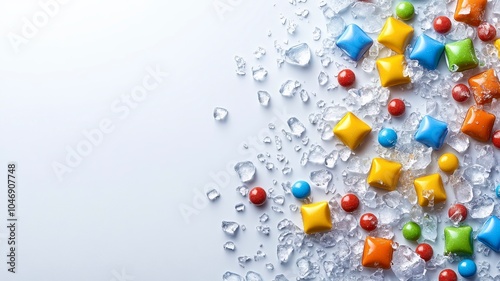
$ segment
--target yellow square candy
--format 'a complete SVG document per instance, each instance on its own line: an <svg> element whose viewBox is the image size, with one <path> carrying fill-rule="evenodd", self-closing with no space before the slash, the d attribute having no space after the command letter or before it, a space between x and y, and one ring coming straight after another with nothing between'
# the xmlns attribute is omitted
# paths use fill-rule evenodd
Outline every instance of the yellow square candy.
<svg viewBox="0 0 500 281"><path fill-rule="evenodd" d="M337 138L338 138L347 146L352 150L354 150L361 144L364 139L371 131L371 127L352 113L348 112L337 124L333 129L333 132Z"/></svg>
<svg viewBox="0 0 500 281"><path fill-rule="evenodd" d="M392 17L389 17L386 21L382 30L378 37L378 42L379 42L394 51L399 54L403 54L407 45L411 39L413 35L414 29L409 25Z"/></svg>
<svg viewBox="0 0 500 281"><path fill-rule="evenodd" d="M391 191L395 190L399 179L402 166L401 164L396 162L390 161L380 158L373 158L371 166L367 179L367 181L370 186L376 187Z"/></svg>
<svg viewBox="0 0 500 281"><path fill-rule="evenodd" d="M403 70L404 72L405 60L404 55L396 55L390 57L379 59L376 62L377 67L380 78L381 84L384 87L389 87L412 82L409 76L405 76Z"/></svg>
<svg viewBox="0 0 500 281"><path fill-rule="evenodd" d="M500 57L500 39L496 39L494 43L495 49L496 47L498 54L499 59Z"/></svg>
<svg viewBox="0 0 500 281"><path fill-rule="evenodd" d="M310 204L302 205L301 209L302 221L303 219L304 233L311 234L319 232L329 231L332 227L331 215L329 207L326 201L319 202Z"/></svg>
<svg viewBox="0 0 500 281"><path fill-rule="evenodd" d="M414 185L415 189L418 199L418 204L424 207L429 205L429 197L434 199L435 204L445 201L447 197L440 174L432 174L427 176L416 178L414 181Z"/></svg>

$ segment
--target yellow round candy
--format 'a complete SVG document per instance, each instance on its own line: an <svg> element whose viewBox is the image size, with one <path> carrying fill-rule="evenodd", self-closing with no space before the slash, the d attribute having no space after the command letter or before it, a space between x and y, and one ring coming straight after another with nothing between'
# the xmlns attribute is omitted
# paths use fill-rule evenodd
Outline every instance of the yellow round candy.
<svg viewBox="0 0 500 281"><path fill-rule="evenodd" d="M457 157L454 154L450 153L446 153L439 157L438 161L438 165L441 170L447 173L452 173L457 169L459 165L459 161Z"/></svg>

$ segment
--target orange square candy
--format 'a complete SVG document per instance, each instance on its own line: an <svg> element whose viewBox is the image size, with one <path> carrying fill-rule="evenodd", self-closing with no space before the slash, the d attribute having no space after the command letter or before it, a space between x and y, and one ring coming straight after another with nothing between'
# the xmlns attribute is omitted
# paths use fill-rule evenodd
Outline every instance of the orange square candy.
<svg viewBox="0 0 500 281"><path fill-rule="evenodd" d="M362 265L366 267L390 269L392 260L393 253L392 240L367 236L365 241L363 254L362 259Z"/></svg>
<svg viewBox="0 0 500 281"><path fill-rule="evenodd" d="M479 141L483 142L487 142L490 138L494 123L496 118L495 115L474 106L469 108L469 109L462 125L461 131L465 134Z"/></svg>
<svg viewBox="0 0 500 281"><path fill-rule="evenodd" d="M454 19L457 21L463 22L472 26L477 27L483 20L487 3L487 0L458 0L456 8L454 15Z"/></svg>
<svg viewBox="0 0 500 281"><path fill-rule="evenodd" d="M500 83L493 69L490 69L486 71L478 74L469 78L468 82L473 92L475 101L479 105L487 104L491 103L493 98L500 98Z"/></svg>

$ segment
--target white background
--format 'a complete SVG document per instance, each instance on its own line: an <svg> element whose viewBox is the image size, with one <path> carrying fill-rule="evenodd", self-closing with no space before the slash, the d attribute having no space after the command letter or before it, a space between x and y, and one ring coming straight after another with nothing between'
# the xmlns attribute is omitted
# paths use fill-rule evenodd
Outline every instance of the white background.
<svg viewBox="0 0 500 281"><path fill-rule="evenodd" d="M219 1L229 6L227 11L217 13L211 0L182 1L148 0L135 1L127 0L84 1L68 0L18 51L10 42L11 33L22 34L23 17L30 19L41 9L38 1L0 1L1 51L0 76L1 89L0 98L0 162L16 161L18 165L18 261L16 275L7 273L7 265L0 263L0 280L105 280L220 280L226 269L243 273L249 268L258 271L268 280L277 273L291 271L276 262L275 239L254 232L261 211L248 205L245 214L235 214L234 204L241 200L233 190L239 183L233 176L229 183L226 176L235 160L253 159L262 144L257 144L268 131L266 126L271 120L281 129L284 120L296 114L305 124L316 100L305 106L298 100L281 100L278 95L279 85L287 78L298 79L324 99L334 99L333 94L318 88L319 59L314 56L310 70L286 67L283 71L276 67L273 40L283 41L289 37L278 16L289 4L285 1L270 2L263 0ZM67 148L74 148L85 139L83 132L96 129L104 119L111 119L115 128L60 180L53 168L54 162L66 164ZM149 67L159 68L170 75L124 118L111 109L113 103L142 83ZM290 38L290 44L306 40L314 51L320 44L312 40L312 31L317 25L325 32L324 20L316 3L309 3L311 22L296 20L299 25L296 36ZM248 221L246 234L236 238L238 251L230 255L221 248L228 239L219 228L222 219ZM236 256L253 255L264 242L268 259L243 270L237 265ZM269 78L262 84L251 80L251 67L263 63L269 71ZM222 194L219 202L207 204L203 189L217 184ZM268 90L272 94L271 109L264 109L257 102L256 93L258 89ZM237 53L247 59L247 76L236 77L234 58ZM217 123L211 118L214 106L226 107L230 113L226 123ZM257 184L271 186L271 179L282 176L267 176L265 169L259 166ZM7 231L3 226L0 230L1 261L5 258ZM268 53L259 63L251 55L258 45L264 47ZM0 194L0 213L6 214L6 190ZM289 180L306 177L309 171L298 168ZM193 206L197 213L183 218L180 209ZM296 168L300 155L285 147ZM264 267L264 262L272 262L277 268L270 274ZM242 143L254 144L248 152L241 149ZM271 223L273 232L280 217L276 216ZM292 220L301 223L296 213ZM336 68L329 68L331 77Z"/></svg>

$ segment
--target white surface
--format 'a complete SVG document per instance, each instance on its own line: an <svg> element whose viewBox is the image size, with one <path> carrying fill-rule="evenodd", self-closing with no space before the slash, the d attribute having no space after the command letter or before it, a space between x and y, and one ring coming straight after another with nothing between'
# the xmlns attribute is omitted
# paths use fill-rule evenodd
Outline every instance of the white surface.
<svg viewBox="0 0 500 281"><path fill-rule="evenodd" d="M234 211L234 204L241 200L233 190L239 184L234 176L228 183L225 176L236 160L255 159L256 152L266 150L260 142L264 135L270 135L266 125L272 120L280 130L293 113L305 124L318 99L336 99L344 90L328 93L317 86L317 75L321 67L315 55L308 72L285 65L282 70L275 67L274 39L282 41L289 37L279 22L280 12L294 13L286 1L219 1L232 6L222 16L215 11L212 1L140 1L69 1L16 53L8 39L10 32L20 33L24 17L30 18L41 9L37 1L0 1L1 31L5 39L0 46L4 57L0 65L2 89L0 96L1 162L18 161L18 272L14 275L7 273L5 263L0 268L0 280L104 280L220 280L223 272L230 270L243 273L250 268L262 273L266 280L281 272L293 272L290 268L277 266L275 251L276 239L252 233L263 210L248 206L243 216ZM74 148L85 140L83 131L96 129L105 118L113 123L114 129L60 180L53 169L54 162L65 164L68 146ZM127 115L115 109L122 95L127 95L148 76L147 67L157 67L170 75ZM318 93L318 98L304 106L298 98L283 100L278 95L279 85L287 78L299 79L311 91ZM248 230L236 239L238 251L229 255L221 247L228 238L219 230L222 219L244 221ZM295 20L300 24L296 36L289 38L291 44L307 39L314 51L321 44L312 40L312 31L315 25L326 31L320 10L310 8L312 22ZM268 259L242 270L237 264L236 256L253 255L263 242ZM196 201L217 180L222 196L215 205ZM294 165L293 179L306 178L311 169L297 169L299 154L285 143L287 153ZM261 84L251 80L251 67L262 63L269 72L269 78ZM233 57L237 53L247 60L247 77L236 77ZM271 108L266 110L257 104L257 89L264 89L272 93ZM212 112L215 105L229 109L228 121L222 124L213 121ZM258 184L269 187L273 178L282 179L278 172L272 177L258 164ZM258 45L264 47L268 54L259 63L251 55ZM2 261L6 250L6 228L0 228L0 248ZM187 206L195 207L197 214L184 218L179 211ZM0 212L6 210L6 191L0 193ZM273 273L266 272L263 265L270 261L277 267ZM271 223L273 234L280 216L273 216ZM252 147L247 151L240 149L243 141ZM316 134L309 134L313 142L321 141ZM332 80L335 69L332 65L328 71ZM298 224L301 220L295 213L292 218ZM272 37L267 37L267 30L272 30ZM309 132L315 129L307 124Z"/></svg>

